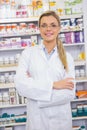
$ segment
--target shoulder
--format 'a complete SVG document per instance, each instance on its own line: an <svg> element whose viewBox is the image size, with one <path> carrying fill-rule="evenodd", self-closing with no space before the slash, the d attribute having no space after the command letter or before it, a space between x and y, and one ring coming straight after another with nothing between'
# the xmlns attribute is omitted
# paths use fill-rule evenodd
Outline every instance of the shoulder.
<svg viewBox="0 0 87 130"><path fill-rule="evenodd" d="M38 45L34 45L36 46L27 47L23 50L22 54L28 54L33 53L38 49Z"/></svg>

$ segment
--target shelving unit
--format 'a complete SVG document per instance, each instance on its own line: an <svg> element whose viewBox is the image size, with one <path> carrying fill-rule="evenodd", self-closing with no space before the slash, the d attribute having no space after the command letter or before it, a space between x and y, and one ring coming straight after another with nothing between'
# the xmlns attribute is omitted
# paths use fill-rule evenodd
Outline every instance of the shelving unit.
<svg viewBox="0 0 87 130"><path fill-rule="evenodd" d="M13 126L13 127L18 126L23 126L27 124L25 123L9 123L11 124L1 125L0 126L0 127L4 127Z"/></svg>
<svg viewBox="0 0 87 130"><path fill-rule="evenodd" d="M86 22L87 20L87 16L86 11L87 13L87 8L85 6L87 3L87 1L85 0L83 0L83 14L76 16L77 15L72 16L74 15L70 16L70 18L70 19L74 18L78 18L78 16L83 19L83 23L84 27L83 25L82 29L84 32L84 42L80 43L79 42L77 43L67 43L69 44L64 43L64 46L66 50L70 52L74 59L75 63L75 70L78 69L78 70L80 69L84 69L85 75L83 76L76 76L76 81L75 79L76 86L76 90L86 90L87 92L87 43L86 45L87 39L87 35L86 37L87 31L87 26ZM79 116L77 117L72 117L73 125L73 126L77 126L79 127L74 127L73 130L77 130L81 129L81 126L85 126L85 129L87 129L87 116ZM83 97L85 98L76 98L72 101L71 102L71 109L77 109L78 105L87 105L87 98ZM81 59L80 60L79 55L81 52L85 52L85 57L86 57L85 59ZM75 31L71 31L67 30L69 31L64 31L64 33L69 32L73 32ZM65 19L62 20L69 19L67 16ZM62 32L63 34L63 31Z"/></svg>
<svg viewBox="0 0 87 130"><path fill-rule="evenodd" d="M4 105L0 106L0 110L2 108L9 108L22 107L26 107L26 104L16 104L14 105Z"/></svg>
<svg viewBox="0 0 87 130"><path fill-rule="evenodd" d="M11 59L9 58L8 57L12 56L13 57L15 57L16 54L20 54L26 47L27 46L14 47L10 46L12 47L4 47L0 48L0 57L3 57L3 65L1 59L0 61L0 76L2 75L5 76L5 74L9 73L10 76L12 72L13 73L15 74L16 72L17 67L17 63L11 63L13 64L7 63L9 62L7 61L5 65L4 61L4 57L6 57L8 58L7 59L7 60ZM6 113L9 115L13 114L18 115L20 115L26 112L26 101L24 97L20 97L17 92L16 89L15 91L15 98L17 98L15 103L12 104L8 103L5 104L1 103L1 98L0 101L0 115L2 115ZM16 24L20 25L18 24L26 22L24 23L28 24L35 24L37 27L37 24L38 18L33 17L34 18L23 18L17 19L19 18L13 19L2 19L0 22L0 24L6 24L4 25L11 24ZM26 39L32 36L37 36L37 40L35 41L37 41L36 45L39 42L40 38L38 38L40 34L38 33L40 32L34 32L34 31L31 33L25 33L19 34L21 33L13 34L8 34L0 35L0 39L3 38L1 39L7 38L24 37L22 38L26 37ZM14 127L14 130L20 129L23 130L25 129L25 126L26 122L17 122L16 119L14 119L16 121L13 123L12 124L9 120L9 123L5 123L5 120L3 124L0 124L0 130L4 130L5 127L10 126ZM3 95L4 92L9 92L11 88L12 90L13 88L14 90L15 88L14 82L9 82L9 81L6 83L0 78L0 95L1 93L3 98L4 96L3 97L4 93ZM0 117L0 121L1 121L4 119ZM15 118L18 118L17 117L16 115ZM18 116L19 119L20 117L21 116ZM18 100L19 102L19 103L17 102ZM24 117L21 117L23 119ZM10 98L9 100L11 100ZM15 108L15 112L14 110ZM26 115L25 117L26 118ZM9 119L10 121L10 118Z"/></svg>

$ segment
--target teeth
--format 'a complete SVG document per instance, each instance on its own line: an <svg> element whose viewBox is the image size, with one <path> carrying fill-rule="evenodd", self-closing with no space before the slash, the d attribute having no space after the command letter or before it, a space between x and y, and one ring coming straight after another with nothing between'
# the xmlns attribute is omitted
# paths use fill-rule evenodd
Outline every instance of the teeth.
<svg viewBox="0 0 87 130"><path fill-rule="evenodd" d="M46 36L51 36L53 34L46 34Z"/></svg>

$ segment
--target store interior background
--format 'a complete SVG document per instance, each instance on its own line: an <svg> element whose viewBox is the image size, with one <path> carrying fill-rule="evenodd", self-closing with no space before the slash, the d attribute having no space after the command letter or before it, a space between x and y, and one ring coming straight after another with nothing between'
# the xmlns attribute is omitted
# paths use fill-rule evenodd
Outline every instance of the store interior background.
<svg viewBox="0 0 87 130"><path fill-rule="evenodd" d="M13 79L16 73L16 69L20 55L23 50L26 46L30 46L41 43L43 41L42 40L39 33L38 26L38 18L40 14L47 10L52 10L56 11L59 15L61 19L62 32L60 36L64 42L64 40L68 43L64 43L64 46L66 50L70 52L76 62L75 70L77 81L76 89L78 90L78 98L76 98L76 100L71 103L72 114L73 126L79 126L72 129L75 130L87 130L87 0L0 0L0 130L25 130L26 120L26 104L27 100L25 97L21 97L14 88L14 81ZM74 42L75 37L73 37L75 33L75 32L79 32L80 38L79 37L80 44L78 41ZM86 93L86 96L82 98L79 98L79 93L81 89L81 94ZM69 31L69 36L71 36L71 33L73 38L69 39L65 37L68 33ZM70 20L72 20L72 26L69 25ZM79 21L77 26L75 22L75 20ZM10 100L14 98L14 102ZM4 60L4 66L3 63L3 58ZM9 60L10 58L10 62L9 64ZM10 94L10 98L9 100L9 96ZM78 113L79 111L79 115L78 117ZM70 42L71 39L71 44Z"/></svg>

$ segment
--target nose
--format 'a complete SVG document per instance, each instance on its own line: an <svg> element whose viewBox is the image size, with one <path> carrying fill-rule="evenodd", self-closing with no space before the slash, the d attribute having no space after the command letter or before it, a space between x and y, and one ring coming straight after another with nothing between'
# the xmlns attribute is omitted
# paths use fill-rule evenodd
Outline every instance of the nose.
<svg viewBox="0 0 87 130"><path fill-rule="evenodd" d="M47 30L50 30L51 28L51 26L47 26Z"/></svg>

